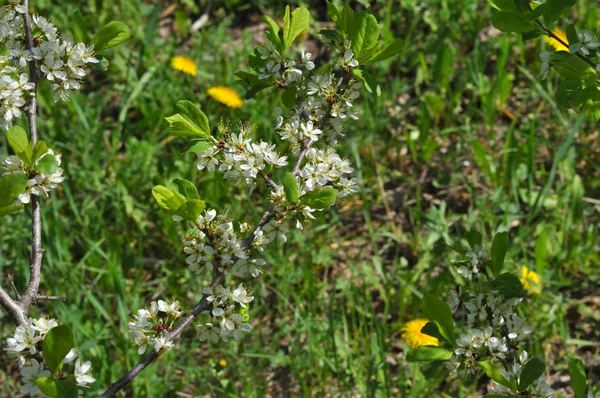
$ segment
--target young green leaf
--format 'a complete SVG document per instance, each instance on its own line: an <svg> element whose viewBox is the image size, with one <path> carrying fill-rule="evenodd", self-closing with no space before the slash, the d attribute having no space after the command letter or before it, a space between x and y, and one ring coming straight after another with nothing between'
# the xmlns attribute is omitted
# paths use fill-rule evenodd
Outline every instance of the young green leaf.
<svg viewBox="0 0 600 398"><path fill-rule="evenodd" d="M334 22L337 23L339 22L341 18L341 14L339 10L331 1L327 1L327 9L329 18Z"/></svg>
<svg viewBox="0 0 600 398"><path fill-rule="evenodd" d="M299 198L298 193L298 185L296 180L294 176L291 172L286 172L283 179L283 184L286 198L289 202L294 204L298 202Z"/></svg>
<svg viewBox="0 0 600 398"><path fill-rule="evenodd" d="M35 379L35 383L43 394L48 397L58 397L57 387L56 384L57 380L52 377L43 377Z"/></svg>
<svg viewBox="0 0 600 398"><path fill-rule="evenodd" d="M152 194L159 206L174 213L186 200L185 197L177 192L172 191L166 187L161 185L156 185L152 190Z"/></svg>
<svg viewBox="0 0 600 398"><path fill-rule="evenodd" d="M569 360L568 366L571 384L573 388L576 398L585 398L585 395L587 380L586 374L583 363L579 358L573 358Z"/></svg>
<svg viewBox="0 0 600 398"><path fill-rule="evenodd" d="M202 137L208 140L211 138L208 133L203 130L188 118L188 117L178 113L178 114L173 115L165 118L169 124L169 133L174 136L181 136Z"/></svg>
<svg viewBox="0 0 600 398"><path fill-rule="evenodd" d="M3 195L0 195L0 207L4 207L11 206L26 189L27 187L28 181L27 177L23 174L19 173L12 173L4 176L0 178L0 191Z"/></svg>
<svg viewBox="0 0 600 398"><path fill-rule="evenodd" d="M504 386L513 390L514 391L515 386L504 377L493 363L489 359L485 359L478 362L478 364L484 371L489 378L498 383Z"/></svg>
<svg viewBox="0 0 600 398"><path fill-rule="evenodd" d="M284 44L283 53L287 52L294 40L301 34L307 31L309 27L310 13L305 7L297 7L291 14L291 19L290 17L289 6L286 6L286 10L284 19L283 40L283 46Z"/></svg>
<svg viewBox="0 0 600 398"><path fill-rule="evenodd" d="M0 217L4 216L5 215L17 212L23 209L25 207L22 205L9 205L11 206L0 207Z"/></svg>
<svg viewBox="0 0 600 398"><path fill-rule="evenodd" d="M269 17L265 15L263 19L268 26L269 29L265 33L267 38L273 45L276 50L280 52L282 49L282 43L279 37L279 33L280 29L276 22Z"/></svg>
<svg viewBox="0 0 600 398"><path fill-rule="evenodd" d="M196 139L198 140L193 140L193 145L188 148L185 152L186 153L201 153L205 151L209 148L213 147L213 143L205 139Z"/></svg>
<svg viewBox="0 0 600 398"><path fill-rule="evenodd" d="M377 96L381 96L381 89L376 76L363 71L357 68L353 68L352 71L353 74L360 83L365 87L368 92Z"/></svg>
<svg viewBox="0 0 600 398"><path fill-rule="evenodd" d="M94 50L99 53L107 49L114 47L123 43L129 39L131 35L131 33L127 25L119 21L111 21L100 29L95 36L92 41L94 45Z"/></svg>
<svg viewBox="0 0 600 398"><path fill-rule="evenodd" d="M397 55L401 52L404 46L405 42L403 39L396 39L385 47L378 51L365 62L375 62L382 61Z"/></svg>
<svg viewBox="0 0 600 398"><path fill-rule="evenodd" d="M44 140L40 140L38 141L37 141L33 151L32 157L32 161L34 162L39 159L42 155L48 152L48 147Z"/></svg>
<svg viewBox="0 0 600 398"><path fill-rule="evenodd" d="M550 62L558 73L567 79L578 81L582 81L588 85L592 86L596 84L596 70L578 57L565 51L560 51L553 54L550 58Z"/></svg>
<svg viewBox="0 0 600 398"><path fill-rule="evenodd" d="M526 293L521 282L518 277L510 273L503 273L491 282L492 289L497 290L501 294L507 298L511 298L524 297Z"/></svg>
<svg viewBox="0 0 600 398"><path fill-rule="evenodd" d="M42 173L46 174L50 174L55 172L58 168L58 160L55 155L49 154L44 155L39 161L36 166L36 170Z"/></svg>
<svg viewBox="0 0 600 398"><path fill-rule="evenodd" d="M80 10L76 9L72 14L71 19L73 38L75 41L75 43L87 43L86 34L86 25L83 17Z"/></svg>
<svg viewBox="0 0 600 398"><path fill-rule="evenodd" d="M544 19L547 24L551 24L557 20L561 15L576 4L576 0L547 0L544 4L544 11L543 13Z"/></svg>
<svg viewBox="0 0 600 398"><path fill-rule="evenodd" d="M338 191L335 188L329 187L321 189L308 192L301 196L300 199L302 203L314 209L321 210L326 208L334 204L336 200Z"/></svg>
<svg viewBox="0 0 600 398"><path fill-rule="evenodd" d="M409 351L406 357L407 362L414 362L427 363L435 361L443 361L448 360L452 357L453 351L445 348L429 346L421 346L416 348Z"/></svg>
<svg viewBox="0 0 600 398"><path fill-rule="evenodd" d="M198 106L190 101L184 100L179 100L176 105L180 112L184 115L193 123L198 127L205 133L210 136L211 131L208 117L206 116Z"/></svg>
<svg viewBox="0 0 600 398"><path fill-rule="evenodd" d="M541 359L537 358L531 358L522 369L518 387L520 392L524 391L540 377L544 374L546 364Z"/></svg>
<svg viewBox="0 0 600 398"><path fill-rule="evenodd" d="M363 49L367 50L376 45L379 35L379 26L376 19L373 15L363 12L355 13L349 32L348 32L351 43L351 49L354 54L354 58L358 59L360 63Z"/></svg>
<svg viewBox="0 0 600 398"><path fill-rule="evenodd" d="M75 381L76 380L68 379L66 380L58 380L56 383L57 397L63 398L77 397L79 390Z"/></svg>
<svg viewBox="0 0 600 398"><path fill-rule="evenodd" d="M516 6L515 5L514 0L487 0L490 5L500 11L516 12L518 11Z"/></svg>
<svg viewBox="0 0 600 398"><path fill-rule="evenodd" d="M470 246L472 250L475 250L476 245L477 246L481 246L482 242L482 236L480 232L473 230L465 233L465 237Z"/></svg>
<svg viewBox="0 0 600 398"><path fill-rule="evenodd" d="M61 364L61 362L74 346L74 337L70 328L66 325L59 325L49 330L44 339L42 346L42 354L49 369L54 372L58 369Z"/></svg>
<svg viewBox="0 0 600 398"><path fill-rule="evenodd" d="M499 275L502 268L509 243L508 234L507 232L496 233L493 240L491 254L491 265L492 271L496 276Z"/></svg>
<svg viewBox="0 0 600 398"><path fill-rule="evenodd" d="M500 30L504 32L524 33L535 29L536 25L532 21L528 20L526 15L515 12L509 12L499 11L493 16L492 21L493 26Z"/></svg>
<svg viewBox="0 0 600 398"><path fill-rule="evenodd" d="M579 37L578 37L576 28L574 24L569 24L566 29L567 44L571 45L574 44L579 43Z"/></svg>
<svg viewBox="0 0 600 398"><path fill-rule="evenodd" d="M192 199L187 201L178 208L174 213L192 222L196 222L199 215L205 210L206 206L205 202L201 200L197 199Z"/></svg>
<svg viewBox="0 0 600 398"><path fill-rule="evenodd" d="M183 196L188 200L195 199L200 199L198 191L195 185L191 182L185 179L179 178L175 178L172 183L172 191L177 192Z"/></svg>
<svg viewBox="0 0 600 398"><path fill-rule="evenodd" d="M427 322L423 328L421 329L421 333L430 336L437 338L439 340L443 339L443 337L440 333L435 323L431 322Z"/></svg>
<svg viewBox="0 0 600 398"><path fill-rule="evenodd" d="M17 155L22 152L26 151L29 143L29 138L28 140L27 134L24 129L19 126L14 125L7 133L8 144Z"/></svg>
<svg viewBox="0 0 600 398"><path fill-rule="evenodd" d="M437 326L439 333L453 346L455 345L454 330L454 324L451 309L446 302L432 295L428 294L423 298L422 307L423 315Z"/></svg>

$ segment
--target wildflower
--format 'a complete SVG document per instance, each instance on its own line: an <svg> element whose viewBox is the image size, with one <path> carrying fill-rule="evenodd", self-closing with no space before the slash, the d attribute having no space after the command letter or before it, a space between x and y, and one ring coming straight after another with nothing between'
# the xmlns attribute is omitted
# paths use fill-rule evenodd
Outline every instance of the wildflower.
<svg viewBox="0 0 600 398"><path fill-rule="evenodd" d="M237 92L230 88L222 86L216 86L208 89L208 94L213 98L219 102L224 104L229 107L234 108L241 108L243 105L243 101Z"/></svg>
<svg viewBox="0 0 600 398"><path fill-rule="evenodd" d="M552 33L562 41L560 41L551 36L545 36L544 40L557 51L569 51L568 47L563 44L564 43L569 44L567 37L565 32L559 28L555 28Z"/></svg>
<svg viewBox="0 0 600 398"><path fill-rule="evenodd" d="M409 322L401 329L401 336L407 343L413 349L423 345L438 346L439 344L439 340L432 336L422 333L421 330L429 321L427 319L419 318L421 319L416 319Z"/></svg>
<svg viewBox="0 0 600 398"><path fill-rule="evenodd" d="M180 71L192 76L196 76L197 71L197 67L195 61L188 57L184 56L174 56L171 61L171 67L176 70Z"/></svg>
<svg viewBox="0 0 600 398"><path fill-rule="evenodd" d="M39 363L36 359L32 359L32 363L31 366L23 367L20 372L23 377L23 385L20 390L20 393L24 394L28 394L32 396L38 395L39 390L35 382L36 379L43 377L47 377L51 376L51 372L49 370L45 369L43 363Z"/></svg>
<svg viewBox="0 0 600 398"><path fill-rule="evenodd" d="M94 382L95 382L95 378L87 374L91 369L91 362L87 361L81 364L81 358L78 358L75 364L75 370L74 372L77 385L81 386L85 386Z"/></svg>
<svg viewBox="0 0 600 398"><path fill-rule="evenodd" d="M524 288L533 294L540 294L542 287L541 282L538 274L532 270L529 270L527 266L523 266L521 269L521 275L520 279L522 284Z"/></svg>
<svg viewBox="0 0 600 398"><path fill-rule="evenodd" d="M227 366L228 362L226 361L228 360L222 359L219 360L219 364L222 368L223 367Z"/></svg>

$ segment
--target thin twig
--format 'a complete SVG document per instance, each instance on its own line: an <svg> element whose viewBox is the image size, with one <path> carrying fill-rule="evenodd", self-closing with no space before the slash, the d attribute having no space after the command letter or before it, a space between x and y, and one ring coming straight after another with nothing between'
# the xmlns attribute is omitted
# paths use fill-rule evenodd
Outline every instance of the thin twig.
<svg viewBox="0 0 600 398"><path fill-rule="evenodd" d="M38 195L31 195L32 211L32 246L30 270L30 280L27 288L24 294L19 300L20 305L25 312L32 304L38 292L41 273L41 264L43 252L41 245L41 221L40 198ZM30 78L30 82L33 83L34 87L29 100L29 104L26 112L29 123L29 130L34 148L38 138L36 119L37 104L36 99L38 76L34 58L29 62ZM24 0L24 5L26 9L23 15L26 44L27 50L32 51L34 46L31 29L29 10L29 0Z"/></svg>
<svg viewBox="0 0 600 398"><path fill-rule="evenodd" d="M42 301L46 300L47 301L57 301L66 302L67 300L67 298L58 296L38 295L36 295L34 302Z"/></svg>

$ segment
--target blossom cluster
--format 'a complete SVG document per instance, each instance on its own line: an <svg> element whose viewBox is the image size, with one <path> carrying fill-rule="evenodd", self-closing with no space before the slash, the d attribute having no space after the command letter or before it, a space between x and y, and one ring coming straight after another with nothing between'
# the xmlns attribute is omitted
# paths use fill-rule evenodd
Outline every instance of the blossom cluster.
<svg viewBox="0 0 600 398"><path fill-rule="evenodd" d="M0 165L0 169L4 169L3 176L10 174L19 173L24 174L29 178L26 190L20 194L16 204L25 204L29 203L31 199L31 195L43 196L48 196L48 192L53 189L64 180L63 169L59 167L51 173L46 174L34 170L41 160L46 156L51 155L55 157L58 166L61 164L61 154L55 154L53 150L49 149L46 153L41 156L35 163L33 167L31 168L17 156L13 155L6 158Z"/></svg>
<svg viewBox="0 0 600 398"><path fill-rule="evenodd" d="M39 391L35 381L38 378L51 376L51 371L47 369L42 359L41 347L45 337L50 330L59 325L58 320L45 318L35 319L29 318L27 325L21 325L16 328L14 335L6 340L6 345L4 349L9 355L17 357L17 364L20 369L23 384L19 393L33 396L38 395ZM82 362L75 349L71 349L62 361L63 365L69 363L76 359L74 366L74 377L76 382L79 387L84 387L96 381L89 373L91 369L90 361Z"/></svg>
<svg viewBox="0 0 600 398"><path fill-rule="evenodd" d="M479 369L478 362L487 357L506 380L520 380L522 369L529 359L526 349L526 339L533 333L533 328L527 324L526 319L517 314L517 308L523 298L505 296L485 282L478 282L485 278L485 253L482 245L475 245L474 250L465 253L469 260L459 263L458 272L474 283L475 293L463 294L462 299L454 290L449 293L448 306L455 313L461 305L466 313L466 331L459 336L452 356L446 364L446 368L460 376L474 375ZM528 390L528 396L550 398L555 396L542 375ZM510 394L511 389L494 382L495 393Z"/></svg>
<svg viewBox="0 0 600 398"><path fill-rule="evenodd" d="M87 64L99 62L94 55L93 45L87 46L83 43L75 44L61 37L56 27L43 16L32 15L32 36L35 38L33 48L27 48L23 16L27 11L25 5L19 0L9 0L7 4L0 7L0 43L6 48L6 52L0 55L0 125L8 129L12 126L14 119L20 117L27 98L34 92L35 86L31 81L27 67L28 62L35 61L39 68L37 72L50 82L55 93L53 101L67 100L70 92L81 88L81 80L86 74L85 68Z"/></svg>
<svg viewBox="0 0 600 398"><path fill-rule="evenodd" d="M258 47L256 54L262 64L256 71L256 78L264 84L280 87L295 94L285 102L287 112L277 107L274 128L283 144L279 147L273 142L253 139L253 127L242 123L233 128L225 123L219 124L219 135L205 139L209 146L198 153L197 168L202 171L218 172L235 186L246 188L251 192L257 189L261 180L270 188L267 196L269 207L262 220L254 226L243 221L237 222L213 209L204 209L196 220L191 220L183 242L183 249L189 269L194 273L211 273L227 276L233 275L258 277L262 272L266 261L252 253L263 251L268 244L274 241L285 243L290 229L294 227L300 229L306 220L314 218L313 213L329 206L331 202L311 201L311 193L318 195L320 190L335 189L334 199L346 197L358 191L358 180L352 177L353 170L349 160L344 159L334 150L339 138L343 136L344 121L358 119L353 107L362 86L353 76L352 69L359 65L351 49L351 42L345 41L334 66L326 72L316 70L311 53L303 51L296 60L281 54L271 42ZM252 328L248 320L247 305L254 297L240 284L235 290L221 285L202 289L209 304L206 321L196 326L201 341L216 342L220 340L239 339ZM298 197L290 200L283 184L279 184L272 178L286 170L292 175ZM137 332L139 320L150 317L146 309L133 323L135 344L145 348L151 342L146 332ZM173 215L175 221L184 221L183 215Z"/></svg>
<svg viewBox="0 0 600 398"><path fill-rule="evenodd" d="M208 302L212 304L212 309L210 312L210 321L196 326L199 336L200 341L204 341L209 340L214 343L220 338L226 342L232 337L236 340L240 340L244 333L251 331L252 327L248 322L248 304L255 298L240 284L233 292L230 288L217 285L213 290L207 287L203 289L203 294L207 296Z"/></svg>
<svg viewBox="0 0 600 398"><path fill-rule="evenodd" d="M168 349L173 348L173 342L168 338L168 334L172 329L174 321L180 317L183 313L178 301L172 302L161 300L151 302L150 308L139 309L137 314L128 324L129 328L129 332L134 343L138 348L138 353L142 354L146 351L148 346L153 346L155 350Z"/></svg>

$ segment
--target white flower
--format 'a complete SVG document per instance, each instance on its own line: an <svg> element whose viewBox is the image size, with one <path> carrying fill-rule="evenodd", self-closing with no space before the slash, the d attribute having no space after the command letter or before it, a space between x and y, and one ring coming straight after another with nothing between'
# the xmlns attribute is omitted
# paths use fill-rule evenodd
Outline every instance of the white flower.
<svg viewBox="0 0 600 398"><path fill-rule="evenodd" d="M43 336L48 333L49 330L53 328L58 326L58 322L54 319L50 319L40 318L41 319L33 320L32 324L32 328L37 331Z"/></svg>
<svg viewBox="0 0 600 398"><path fill-rule="evenodd" d="M163 300L159 300L158 303L158 309L163 312L164 312L169 315L176 319L177 318L182 314L182 312L180 304L177 300L172 303Z"/></svg>
<svg viewBox="0 0 600 398"><path fill-rule="evenodd" d="M319 129L314 127L313 122L311 121L306 122L308 123L303 123L300 125L301 129L301 137L304 139L312 140L313 141L317 141L319 136L323 132Z"/></svg>
<svg viewBox="0 0 600 398"><path fill-rule="evenodd" d="M238 302L242 308L246 308L246 304L251 302L254 298L253 296L249 295L245 288L241 285L243 284L241 282L240 284L233 292L231 298L234 301Z"/></svg>
<svg viewBox="0 0 600 398"><path fill-rule="evenodd" d="M28 394L32 396L37 395L39 391L35 381L38 378L51 376L51 372L45 369L43 363L39 363L36 359L31 359L31 366L21 368L20 372L23 377L22 381L24 383L20 390L20 394Z"/></svg>
<svg viewBox="0 0 600 398"><path fill-rule="evenodd" d="M91 362L87 361L81 364L81 358L78 358L75 364L75 368L74 373L76 381L79 386L85 386L94 382L95 382L95 378L87 374L91 369Z"/></svg>
<svg viewBox="0 0 600 398"><path fill-rule="evenodd" d="M353 59L354 55L353 51L351 49L347 49L344 53L344 54L341 61L343 67L347 69L351 67L356 67L360 64L357 60Z"/></svg>

